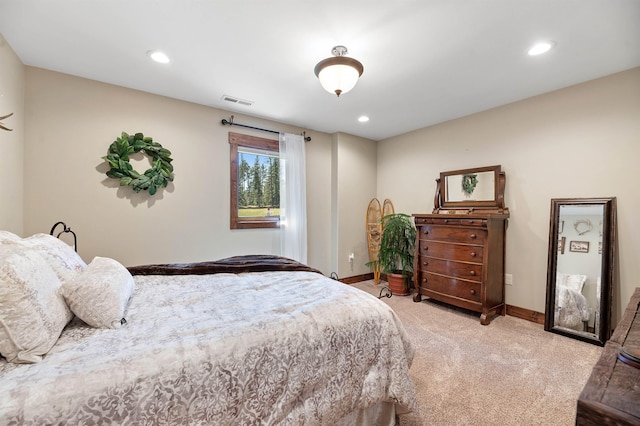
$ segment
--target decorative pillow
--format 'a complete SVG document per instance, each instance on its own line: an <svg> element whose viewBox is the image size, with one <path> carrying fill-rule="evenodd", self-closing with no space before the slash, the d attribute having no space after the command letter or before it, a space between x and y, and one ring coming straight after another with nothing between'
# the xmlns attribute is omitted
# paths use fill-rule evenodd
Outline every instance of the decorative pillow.
<svg viewBox="0 0 640 426"><path fill-rule="evenodd" d="M564 283L565 286L578 292L581 293L587 278L587 275L571 274L566 276Z"/></svg>
<svg viewBox="0 0 640 426"><path fill-rule="evenodd" d="M72 312L90 326L97 328L120 328L131 298L135 289L135 285L133 277L125 267L114 259L102 257L95 257L88 266L86 270L79 274L69 281L63 283L62 292Z"/></svg>
<svg viewBox="0 0 640 426"><path fill-rule="evenodd" d="M39 233L21 240L20 244L22 244L38 252L44 258L54 271L62 283L67 281L87 268L86 264L73 248L63 241L51 235Z"/></svg>
<svg viewBox="0 0 640 426"><path fill-rule="evenodd" d="M39 254L19 244L0 245L0 352L10 363L38 363L57 341L64 327L71 320L72 315L61 294L60 282L53 270Z"/></svg>
<svg viewBox="0 0 640 426"><path fill-rule="evenodd" d="M18 242L22 240L22 238L15 234L8 231L0 230L0 244L7 243Z"/></svg>

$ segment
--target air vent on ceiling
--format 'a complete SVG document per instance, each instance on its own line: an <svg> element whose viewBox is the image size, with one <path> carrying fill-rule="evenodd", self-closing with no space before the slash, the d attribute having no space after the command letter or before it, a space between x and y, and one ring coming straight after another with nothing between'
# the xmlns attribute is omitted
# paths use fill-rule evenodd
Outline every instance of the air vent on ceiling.
<svg viewBox="0 0 640 426"><path fill-rule="evenodd" d="M234 103L241 104L239 105L251 106L254 102L252 101L240 99L232 96L227 95L223 95L221 100L228 101Z"/></svg>

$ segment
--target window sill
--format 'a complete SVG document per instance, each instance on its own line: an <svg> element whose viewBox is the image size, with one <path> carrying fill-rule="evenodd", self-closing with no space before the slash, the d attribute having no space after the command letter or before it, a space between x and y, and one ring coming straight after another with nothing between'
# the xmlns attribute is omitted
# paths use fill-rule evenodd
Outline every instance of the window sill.
<svg viewBox="0 0 640 426"><path fill-rule="evenodd" d="M246 219L241 219L232 220L231 229L249 229L272 228L280 228L280 222L279 218L274 218Z"/></svg>

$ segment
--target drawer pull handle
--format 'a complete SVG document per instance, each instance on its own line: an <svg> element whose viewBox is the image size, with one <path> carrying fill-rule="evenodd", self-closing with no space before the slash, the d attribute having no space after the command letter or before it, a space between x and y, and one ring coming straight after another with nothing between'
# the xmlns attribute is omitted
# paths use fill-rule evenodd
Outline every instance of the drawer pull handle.
<svg viewBox="0 0 640 426"><path fill-rule="evenodd" d="M423 232L425 234L429 234L429 231L426 229L424 229Z"/></svg>
<svg viewBox="0 0 640 426"><path fill-rule="evenodd" d="M476 272L472 270L471 269L470 274L471 276L475 276L476 274Z"/></svg>
<svg viewBox="0 0 640 426"><path fill-rule="evenodd" d="M476 234L471 234L470 237L472 239L476 239L477 238Z"/></svg>
<svg viewBox="0 0 640 426"><path fill-rule="evenodd" d="M472 257L476 257L477 254L475 252L471 252L470 255Z"/></svg>
<svg viewBox="0 0 640 426"><path fill-rule="evenodd" d="M470 289L470 294L473 295L477 294L476 293L476 290L472 289L471 291Z"/></svg>
<svg viewBox="0 0 640 426"><path fill-rule="evenodd" d="M448 223L448 219L444 219L444 223Z"/></svg>
<svg viewBox="0 0 640 426"><path fill-rule="evenodd" d="M424 263L423 261L423 266L428 266L428 262L426 260Z"/></svg>
<svg viewBox="0 0 640 426"><path fill-rule="evenodd" d="M422 282L423 280L423 283L427 283L427 278L423 278Z"/></svg>

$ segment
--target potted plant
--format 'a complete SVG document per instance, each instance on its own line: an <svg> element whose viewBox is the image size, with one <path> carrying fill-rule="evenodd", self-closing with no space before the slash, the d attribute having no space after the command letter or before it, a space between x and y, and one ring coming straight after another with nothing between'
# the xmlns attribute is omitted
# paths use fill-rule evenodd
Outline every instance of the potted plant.
<svg viewBox="0 0 640 426"><path fill-rule="evenodd" d="M395 213L382 217L382 236L379 251L379 262L382 272L386 274L388 284L390 289L393 294L402 295L409 295L410 281L413 274L414 265L416 234L416 229L411 216L401 213Z"/></svg>

